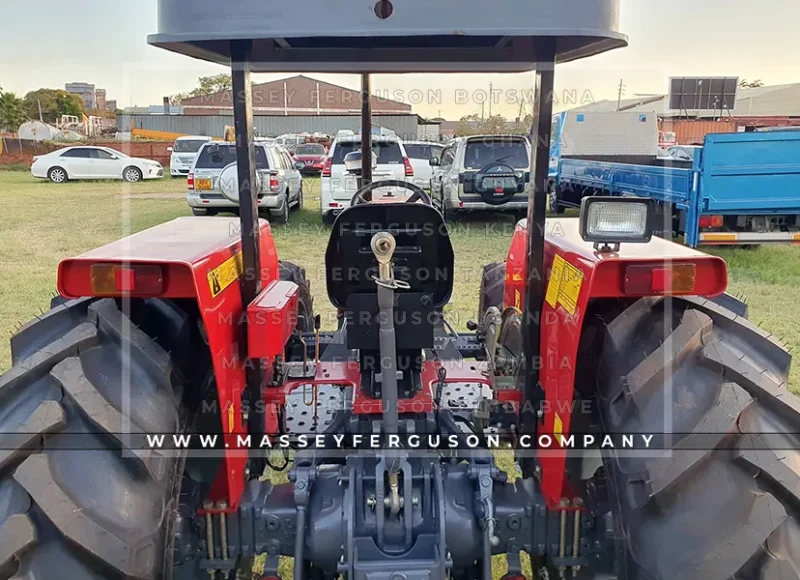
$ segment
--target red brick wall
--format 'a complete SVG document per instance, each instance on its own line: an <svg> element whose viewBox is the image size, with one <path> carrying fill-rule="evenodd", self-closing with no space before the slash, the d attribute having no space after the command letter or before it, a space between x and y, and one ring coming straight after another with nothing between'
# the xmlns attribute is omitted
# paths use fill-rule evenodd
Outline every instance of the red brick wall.
<svg viewBox="0 0 800 580"><path fill-rule="evenodd" d="M172 146L172 141L155 142L157 141L129 142L107 141L94 141L82 144L108 147L120 151L130 156L151 159L160 162L164 167L169 167L170 155L166 148ZM29 167L32 163L34 155L42 155L60 149L66 146L40 143L6 138L4 142L3 152L0 156L0 166L22 164Z"/></svg>

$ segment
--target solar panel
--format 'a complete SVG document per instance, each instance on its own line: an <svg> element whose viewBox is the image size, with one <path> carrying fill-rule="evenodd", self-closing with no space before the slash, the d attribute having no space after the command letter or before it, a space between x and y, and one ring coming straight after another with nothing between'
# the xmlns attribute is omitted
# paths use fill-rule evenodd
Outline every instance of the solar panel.
<svg viewBox="0 0 800 580"><path fill-rule="evenodd" d="M737 94L739 79L735 77L672 77L669 81L669 109L678 111L695 112L705 112L712 111L721 113L725 111L730 111L734 109Z"/></svg>

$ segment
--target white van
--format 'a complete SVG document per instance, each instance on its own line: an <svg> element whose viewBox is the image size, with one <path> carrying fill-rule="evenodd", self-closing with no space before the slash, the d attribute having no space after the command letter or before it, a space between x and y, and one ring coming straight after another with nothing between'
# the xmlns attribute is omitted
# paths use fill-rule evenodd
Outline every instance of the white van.
<svg viewBox="0 0 800 580"><path fill-rule="evenodd" d="M201 136L184 136L176 139L172 147L167 149L171 153L170 162L170 175L173 177L187 176L190 171L198 152L203 145L211 140L211 137Z"/></svg>
<svg viewBox="0 0 800 580"><path fill-rule="evenodd" d="M348 153L359 151L361 146L361 136L355 134L338 136L328 153L321 177L321 210L323 221L331 222L336 215L349 206L352 199L358 188L358 172L348 172L343 159ZM372 181L390 180L413 181L414 169L406 153L402 140L395 136L372 136L372 148L378 163L373 170ZM412 193L408 190L399 188L387 188L377 191L376 195L391 193L395 195L406 197Z"/></svg>

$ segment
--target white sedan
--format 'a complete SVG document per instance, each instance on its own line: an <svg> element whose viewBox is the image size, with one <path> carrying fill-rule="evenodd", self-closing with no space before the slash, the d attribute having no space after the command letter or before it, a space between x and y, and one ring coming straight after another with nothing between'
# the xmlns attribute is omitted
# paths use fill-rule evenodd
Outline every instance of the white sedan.
<svg viewBox="0 0 800 580"><path fill-rule="evenodd" d="M131 157L121 152L105 147L77 146L65 148L42 156L35 157L31 169L32 176L39 178L46 178L55 183L62 183L72 179L121 179L128 182L137 182L147 179L154 179L163 177L163 167L158 161Z"/></svg>

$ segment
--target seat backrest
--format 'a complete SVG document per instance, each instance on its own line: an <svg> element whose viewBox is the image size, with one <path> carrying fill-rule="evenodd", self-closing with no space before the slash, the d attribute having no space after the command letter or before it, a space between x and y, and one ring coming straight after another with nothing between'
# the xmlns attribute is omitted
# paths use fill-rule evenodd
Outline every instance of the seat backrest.
<svg viewBox="0 0 800 580"><path fill-rule="evenodd" d="M419 203L356 204L342 212L335 221L326 253L326 276L328 295L334 306L346 310L349 297L359 294L378 294L374 279L378 273L377 262L371 249L372 236L381 231L387 231L395 237L397 247L393 257L395 279L406 282L411 286L409 290L397 290L398 293L426 294L431 296L433 308L442 308L450 298L453 288L454 255L448 232L442 215L433 207Z"/></svg>

